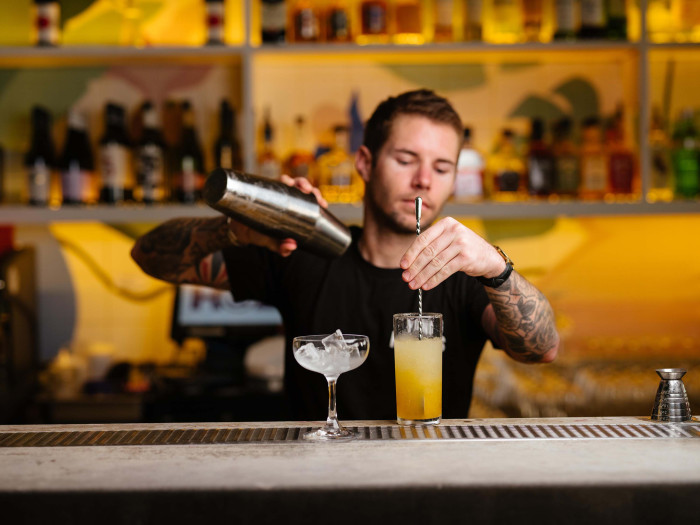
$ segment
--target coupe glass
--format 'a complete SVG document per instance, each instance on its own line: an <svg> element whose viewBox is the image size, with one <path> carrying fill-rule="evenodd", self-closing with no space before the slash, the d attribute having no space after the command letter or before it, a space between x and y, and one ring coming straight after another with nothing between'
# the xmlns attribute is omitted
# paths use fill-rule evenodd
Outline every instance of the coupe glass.
<svg viewBox="0 0 700 525"><path fill-rule="evenodd" d="M324 375L328 383L329 403L326 423L321 429L305 433L303 439L320 441L333 440L346 440L356 438L355 433L342 427L337 419L336 404L336 384L340 374L357 368L365 361L369 350L369 338L363 335L349 334L342 334L342 341L336 340L336 346L330 350L324 345L323 340L335 337L339 339L341 335L337 334L300 336L293 339L293 351L296 361L304 368Z"/></svg>

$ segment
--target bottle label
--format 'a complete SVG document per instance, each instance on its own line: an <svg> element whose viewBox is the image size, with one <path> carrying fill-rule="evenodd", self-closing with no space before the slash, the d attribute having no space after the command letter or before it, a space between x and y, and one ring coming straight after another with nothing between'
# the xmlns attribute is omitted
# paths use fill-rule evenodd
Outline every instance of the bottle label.
<svg viewBox="0 0 700 525"><path fill-rule="evenodd" d="M579 163L577 157L573 155L563 155L556 157L555 161L556 183L557 190L563 193L577 192L580 182Z"/></svg>
<svg viewBox="0 0 700 525"><path fill-rule="evenodd" d="M102 146L100 154L100 160L102 183L103 187L113 191L115 195L123 197L123 192L125 188L128 166L129 166L128 149L123 145L115 143L109 143ZM121 200L118 196L116 200Z"/></svg>
<svg viewBox="0 0 700 525"><path fill-rule="evenodd" d="M496 182L498 191L505 192L517 192L519 189L520 180L520 176L518 172L510 170L505 170L497 174Z"/></svg>
<svg viewBox="0 0 700 525"><path fill-rule="evenodd" d="M362 8L362 19L363 33L368 34L382 34L386 33L386 7L382 4L378 2L370 2L372 1L363 3Z"/></svg>
<svg viewBox="0 0 700 525"><path fill-rule="evenodd" d="M460 152L455 183L455 197L459 199L477 199L483 197L483 176L484 164L483 159L479 153L472 149L465 149Z"/></svg>
<svg viewBox="0 0 700 525"><path fill-rule="evenodd" d="M608 14L610 17L621 18L626 18L626 0L608 0Z"/></svg>
<svg viewBox="0 0 700 525"><path fill-rule="evenodd" d="M552 176L554 168L553 160L549 157L531 157L529 160L529 168L528 179L529 189L534 192L547 192L551 191L552 181Z"/></svg>
<svg viewBox="0 0 700 525"><path fill-rule="evenodd" d="M285 1L272 3L263 1L261 4L261 25L263 32L283 32L286 26L287 10Z"/></svg>
<svg viewBox="0 0 700 525"><path fill-rule="evenodd" d="M347 188L351 185L353 168L352 163L348 161L344 161L334 166L330 166L330 179L331 185L340 189Z"/></svg>
<svg viewBox="0 0 700 525"><path fill-rule="evenodd" d="M270 179L276 180L280 178L281 172L279 163L273 159L271 160L265 160L261 163L259 168L260 176Z"/></svg>
<svg viewBox="0 0 700 525"><path fill-rule="evenodd" d="M222 43L224 40L224 1L219 2L207 2L206 5L207 11L206 16L208 39L208 43Z"/></svg>
<svg viewBox="0 0 700 525"><path fill-rule="evenodd" d="M59 34L60 12L60 6L57 1L43 4L36 4L36 17L35 21L37 34L37 45L56 45L58 42Z"/></svg>
<svg viewBox="0 0 700 525"><path fill-rule="evenodd" d="M582 25L592 27L604 27L606 21L603 0L581 0L581 19Z"/></svg>
<svg viewBox="0 0 700 525"><path fill-rule="evenodd" d="M141 188L143 200L152 201L159 201L163 200L164 192L163 154L161 148L154 144L146 144L138 150L136 162L137 168L137 184Z"/></svg>
<svg viewBox="0 0 700 525"><path fill-rule="evenodd" d="M225 145L221 147L220 154L220 158L218 159L219 167L226 169L233 169L233 148L229 145Z"/></svg>
<svg viewBox="0 0 700 525"><path fill-rule="evenodd" d="M333 8L330 12L328 19L329 29L329 39L334 40L346 40L349 36L348 18L346 10L339 8Z"/></svg>
<svg viewBox="0 0 700 525"><path fill-rule="evenodd" d="M583 189L590 191L600 192L605 191L607 180L607 169L606 160L603 155L590 155L585 157L582 173L582 181Z"/></svg>
<svg viewBox="0 0 700 525"><path fill-rule="evenodd" d="M578 30L579 20L579 13L574 3L574 0L557 0L556 5L556 29L560 32L574 32Z"/></svg>
<svg viewBox="0 0 700 525"><path fill-rule="evenodd" d="M183 157L181 162L182 174L180 184L184 196L191 196L195 194L197 183L197 173L195 167L195 161L193 157L189 156Z"/></svg>
<svg viewBox="0 0 700 525"><path fill-rule="evenodd" d="M87 173L82 169L78 161L72 159L62 176L62 184L63 200L75 203L80 203L85 202L85 198L88 182L89 182Z"/></svg>
<svg viewBox="0 0 700 525"><path fill-rule="evenodd" d="M319 26L315 11L311 8L302 8L295 14L296 39L304 41L314 40L318 38L318 30Z"/></svg>
<svg viewBox="0 0 700 525"><path fill-rule="evenodd" d="M442 28L452 28L453 10L453 0L435 0L435 26Z"/></svg>
<svg viewBox="0 0 700 525"><path fill-rule="evenodd" d="M47 204L49 200L51 177L51 172L49 167L42 158L37 158L29 168L29 197L32 202L38 204Z"/></svg>
<svg viewBox="0 0 700 525"><path fill-rule="evenodd" d="M476 24L480 25L482 18L482 0L467 0L467 17L470 24Z"/></svg>

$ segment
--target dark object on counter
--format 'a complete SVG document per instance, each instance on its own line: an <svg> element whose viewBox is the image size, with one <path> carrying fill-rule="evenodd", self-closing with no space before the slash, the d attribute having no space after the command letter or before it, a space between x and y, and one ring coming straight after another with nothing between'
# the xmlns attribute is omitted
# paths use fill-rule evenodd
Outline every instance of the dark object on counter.
<svg viewBox="0 0 700 525"><path fill-rule="evenodd" d="M204 199L211 207L236 220L256 230L276 238L294 238L301 248L320 256L329 258L341 256L351 244L350 230L329 212L318 204L314 195L303 193L298 189L277 181L237 171L218 168L211 172L205 184L203 193Z"/></svg>
<svg viewBox="0 0 700 525"><path fill-rule="evenodd" d="M674 368L655 370L661 379L656 395L655 401L651 416L652 420L675 422L690 421L692 417L690 410L688 398L682 378L686 374L686 369Z"/></svg>

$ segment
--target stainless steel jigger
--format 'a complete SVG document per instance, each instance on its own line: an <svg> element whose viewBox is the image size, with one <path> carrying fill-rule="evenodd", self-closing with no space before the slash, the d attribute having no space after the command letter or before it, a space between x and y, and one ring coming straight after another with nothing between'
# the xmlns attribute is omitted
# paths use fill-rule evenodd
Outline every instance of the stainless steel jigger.
<svg viewBox="0 0 700 525"><path fill-rule="evenodd" d="M656 373L662 378L657 391L654 405L651 416L651 420L674 422L681 422L691 420L692 416L690 410L689 403L684 383L681 378L685 375L686 370L678 368L671 368L667 369L657 369Z"/></svg>

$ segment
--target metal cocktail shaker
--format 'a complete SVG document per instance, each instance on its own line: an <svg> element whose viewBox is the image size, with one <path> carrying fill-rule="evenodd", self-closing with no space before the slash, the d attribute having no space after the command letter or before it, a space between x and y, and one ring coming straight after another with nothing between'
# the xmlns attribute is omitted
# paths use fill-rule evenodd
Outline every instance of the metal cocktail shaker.
<svg viewBox="0 0 700 525"><path fill-rule="evenodd" d="M692 419L688 398L682 379L686 372L686 369L674 368L668 369L657 369L656 372L662 378L657 391L654 405L652 410L651 419L661 421L680 422L687 421Z"/></svg>
<svg viewBox="0 0 700 525"><path fill-rule="evenodd" d="M277 181L233 170L218 168L209 174L204 186L203 193L204 199L209 206L257 231L279 239L292 238L296 240L301 248L318 255L328 258L338 257L344 253L351 243L351 235L349 229L330 213L319 205L314 195L304 193L298 189Z"/></svg>

